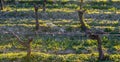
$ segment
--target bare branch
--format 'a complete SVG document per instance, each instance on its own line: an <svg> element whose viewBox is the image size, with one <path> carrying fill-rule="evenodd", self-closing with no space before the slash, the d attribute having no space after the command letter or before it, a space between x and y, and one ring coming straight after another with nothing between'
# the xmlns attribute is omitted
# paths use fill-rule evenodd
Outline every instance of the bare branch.
<svg viewBox="0 0 120 62"><path fill-rule="evenodd" d="M9 30L9 32L13 35L15 36L13 37L16 37L18 41L21 45L26 46L26 44L22 41L24 40L20 40L22 39L12 31Z"/></svg>
<svg viewBox="0 0 120 62"><path fill-rule="evenodd" d="M9 30L10 33L15 36L20 44L27 48L27 56L30 56L31 54L31 43L33 40L33 38L32 37L28 38L28 40L29 41L25 42L22 40L21 40L19 36L14 33L14 32Z"/></svg>

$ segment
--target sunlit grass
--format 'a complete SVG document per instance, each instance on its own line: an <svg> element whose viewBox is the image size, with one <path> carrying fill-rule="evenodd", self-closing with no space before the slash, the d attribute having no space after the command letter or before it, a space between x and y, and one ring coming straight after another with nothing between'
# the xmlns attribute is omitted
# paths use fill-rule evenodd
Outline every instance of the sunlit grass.
<svg viewBox="0 0 120 62"><path fill-rule="evenodd" d="M7 48L11 48L13 46L10 44L6 44L8 45L2 45L0 46L0 50L7 49Z"/></svg>
<svg viewBox="0 0 120 62"><path fill-rule="evenodd" d="M98 9L94 10L96 9L92 10L94 9L90 9L86 11L88 12L86 13L91 14L95 14L93 13L99 14L103 12L104 11L105 11L104 14L111 14L115 12L115 10L118 15L120 13L119 9L117 10L110 9L108 10L96 10ZM77 11L79 9L75 9L65 8L59 8L61 9L53 8L51 9L47 8L46 11L49 12L64 12L68 13ZM33 11L34 13L34 8L16 8L18 9L14 8L7 7L2 11L8 11L8 12L12 11L16 11L20 12L21 11L26 11L24 12L29 11ZM42 12L42 9L40 7L39 12Z"/></svg>
<svg viewBox="0 0 120 62"><path fill-rule="evenodd" d="M8 61L6 62L11 61L20 61L24 62L28 61L33 62L39 62L37 61L42 62L48 61L51 62L68 62L66 61L72 62L70 61L75 62L81 62L82 61L87 62L85 61L89 62L90 61L95 62L99 61L96 59L98 58L98 54L97 53L91 54L74 54L60 55L47 54L38 52L32 52L32 53L31 57L26 57L26 53L25 52L22 52L18 53L14 53L0 54L0 61L5 62L3 61ZM115 61L115 62L119 61L120 57L120 55L114 54L113 54L108 57L106 58L109 58L104 61L106 62L111 62ZM106 55L108 55L107 53Z"/></svg>
<svg viewBox="0 0 120 62"><path fill-rule="evenodd" d="M43 19L41 17L39 17L40 31L46 32L51 32L53 33L52 35L46 34L48 35L43 35L34 36L36 35L26 34L30 32L34 33L35 23L34 12L34 8L32 7L27 7L27 5L24 7L22 7L18 5L18 7L6 6L4 10L0 11L2 12L4 12L0 14L1 15L5 14L3 13L8 13L4 16L0 17L0 62L30 62L27 60L30 60L32 62L90 62L98 62L97 58L98 58L97 44L96 40L94 40L88 39L88 37L81 34L72 35L74 34L65 35L59 34L60 35L54 34L54 32L59 32L60 27L61 29L62 27L65 31L66 34L66 32L71 33L84 33L82 32L81 32L80 23L79 19L70 19L74 16L78 17L77 16L77 11L79 8L80 7L76 4L67 4L63 6L61 5L56 4L53 6L49 4L47 4L47 7L46 12L42 12L42 8L40 6L39 11L39 15L41 14L45 16L43 18L47 15L44 14L47 14L48 20L47 18ZM103 2L97 2L93 3L96 5L89 4L84 8L87 9L87 10L85 14L87 16L91 16L93 13L93 16L88 18L85 18L85 20L91 27L96 28L102 30L106 32L113 33L120 33L119 19L117 20L112 20L111 14L112 15L118 15L119 17L120 9L118 8L111 5L113 4L105 2L108 0L103 0L105 1ZM103 45L103 50L106 55L110 59L106 59L106 62L119 62L120 60L120 53L119 55L120 48L120 44L119 37L112 36L105 37L103 34L103 38L101 35L101 38L103 42L102 47ZM6 29L11 29L16 33L25 41L28 36L32 36L35 38L34 39L31 46L32 46L32 53L31 57L27 58L26 56L26 52L22 52L27 50L25 48L17 42L17 38L16 40L11 34L6 33ZM98 18L105 15L108 16L107 18L103 19L98 19L94 20L94 17L95 19L97 14L98 15L97 18ZM56 19L53 18L57 15L60 16ZM66 19L66 16L71 16L67 18L69 19ZM54 27L57 27L58 29L54 29ZM15 16L16 12L18 14ZM108 37L112 37L110 38L108 40ZM43 33L41 32L40 32L40 34ZM104 4L104 5L101 4L105 3ZM70 53L65 53L68 52ZM94 16L95 13L95 17Z"/></svg>

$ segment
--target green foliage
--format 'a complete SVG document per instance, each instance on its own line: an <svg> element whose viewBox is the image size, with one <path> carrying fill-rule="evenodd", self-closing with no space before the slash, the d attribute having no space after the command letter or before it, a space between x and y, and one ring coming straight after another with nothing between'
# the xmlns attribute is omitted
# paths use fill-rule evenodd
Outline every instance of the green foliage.
<svg viewBox="0 0 120 62"><path fill-rule="evenodd" d="M105 28L104 31L107 32L111 32L115 29L111 28Z"/></svg>
<svg viewBox="0 0 120 62"><path fill-rule="evenodd" d="M0 54L0 61L2 62L6 61L4 62L13 62L14 61L27 62L25 61L30 62L47 62L45 61L50 62L81 62L79 61L86 62L92 62L90 61L95 62L100 62L96 59L98 58L98 54L74 54L60 55L47 54L38 52L33 52L31 56L30 57L24 56L27 54L23 52L19 53L14 53ZM108 57L109 58L101 62L116 62L120 60L120 55L112 54L114 55L111 55Z"/></svg>
<svg viewBox="0 0 120 62"><path fill-rule="evenodd" d="M86 46L93 46L97 44L97 41L93 40L88 40L83 44Z"/></svg>
<svg viewBox="0 0 120 62"><path fill-rule="evenodd" d="M38 36L36 36L32 34L27 35L26 33L33 33L34 31L35 22L33 13L34 15L33 1L32 3L26 2L20 2L20 4L14 5L15 4L10 4L5 7L7 8L0 12L1 13L0 22L0 62L119 62L120 60L120 53L119 55L120 47L120 38L112 35L106 36L103 35L102 40L102 46L105 53L110 53L106 55L104 55L108 58L103 61L96 60L98 59L97 46L97 41L88 39L87 37L80 34L73 35L71 34L65 35L59 34L57 35L53 33L54 34L48 35L42 35L41 32L45 32L49 33L54 32L59 32L59 29L55 29L52 27L46 25L46 23L52 23L56 25L57 27L65 29L65 34L66 32L79 33L85 33L80 31L80 22L78 21L77 12L74 11L80 7L75 2L75 4L66 0L58 2L54 4L53 3L52 1L48 1L46 6L47 8L45 13L40 11L42 10L42 5L40 8L38 12L39 16L40 28L40 35ZM85 9L89 9L87 14L85 14L85 20L87 20L87 22L85 23L88 28L92 28L89 26L103 30L106 32L114 33L118 33L120 29L119 28L118 26L119 22L115 20L118 18L115 16L119 16L119 7L116 6L117 2L90 2L83 8ZM17 42L16 38L15 38L10 34L6 33L6 29L11 29L19 34L23 40L28 40L26 39L29 35L30 36L34 37L34 40L31 46L32 46L32 55L29 57L27 57L25 52L22 51L26 51L26 48L25 48ZM37 2L36 3L40 4L43 2ZM116 10L116 14L113 13L113 11L115 12ZM118 15L117 13L118 11Z"/></svg>

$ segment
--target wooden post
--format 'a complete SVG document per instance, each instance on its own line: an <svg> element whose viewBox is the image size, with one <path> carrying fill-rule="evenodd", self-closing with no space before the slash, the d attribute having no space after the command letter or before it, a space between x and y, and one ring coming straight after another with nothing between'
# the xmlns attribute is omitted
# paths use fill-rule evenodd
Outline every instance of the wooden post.
<svg viewBox="0 0 120 62"><path fill-rule="evenodd" d="M35 26L36 32L39 28L39 24L38 17L38 8L40 8L36 5L34 5L35 16L36 24L36 28Z"/></svg>

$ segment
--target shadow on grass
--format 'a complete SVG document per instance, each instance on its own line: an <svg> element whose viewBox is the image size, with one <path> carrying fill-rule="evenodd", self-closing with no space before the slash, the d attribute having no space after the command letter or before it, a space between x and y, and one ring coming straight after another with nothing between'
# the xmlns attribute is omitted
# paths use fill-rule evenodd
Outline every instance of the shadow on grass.
<svg viewBox="0 0 120 62"><path fill-rule="evenodd" d="M17 12L14 11L10 12L5 12L1 13L0 18L0 23L10 23L8 22L13 23L22 23L20 22L24 23L26 22L26 23L30 21L33 21L35 17L34 12L32 11L19 11ZM69 13L65 12L58 11L54 12L49 12L43 13L45 12L41 12L37 13L39 14L39 20L48 20L52 21L55 20L53 21L62 20L67 20L78 21L79 19L78 20L78 16L77 12L71 12ZM85 18L88 19L103 20L110 20L111 21L116 20L120 20L119 16L120 18L120 14L114 14L116 13L108 14L98 14L94 13L96 14L85 14Z"/></svg>

